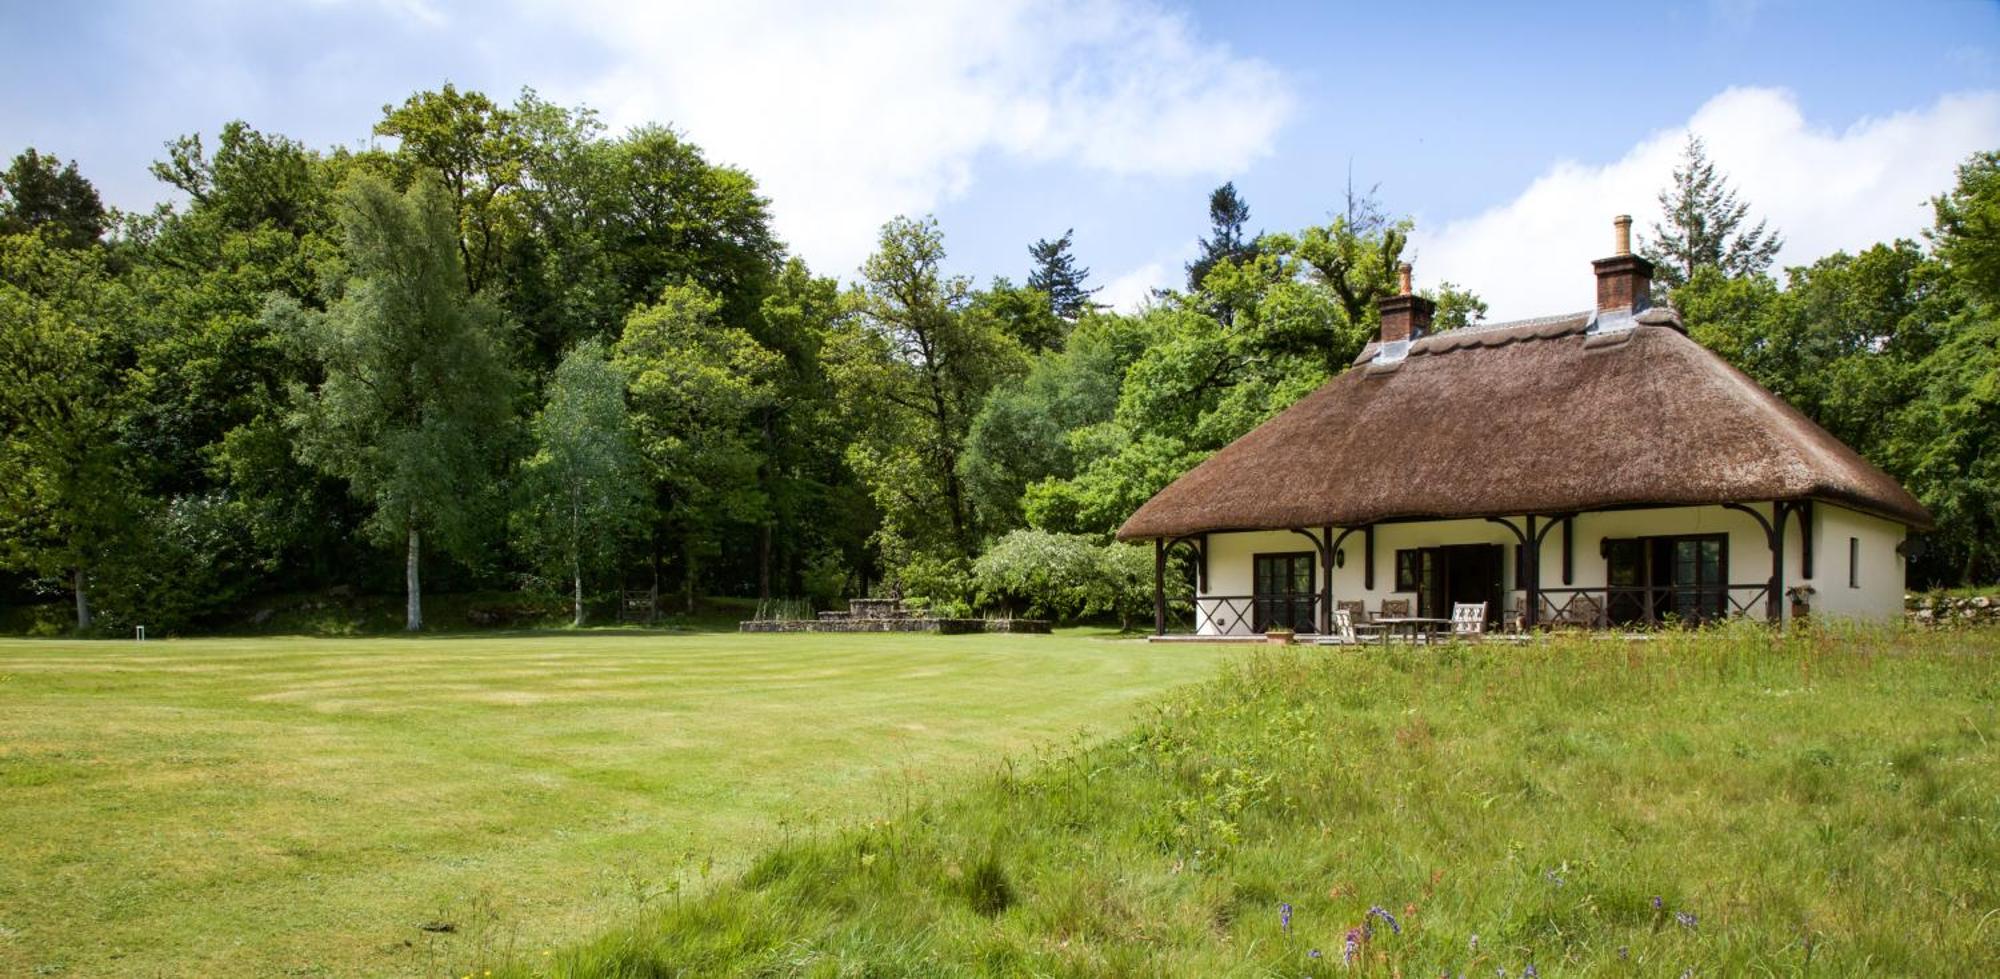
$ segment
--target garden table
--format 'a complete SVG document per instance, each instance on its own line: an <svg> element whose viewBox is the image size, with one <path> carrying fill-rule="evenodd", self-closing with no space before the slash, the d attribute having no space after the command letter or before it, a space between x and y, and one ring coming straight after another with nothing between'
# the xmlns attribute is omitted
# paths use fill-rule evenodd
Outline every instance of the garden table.
<svg viewBox="0 0 2000 979"><path fill-rule="evenodd" d="M1371 620L1371 624L1382 626L1383 644L1386 648L1390 638L1400 629L1407 628L1410 639L1414 644L1420 633L1426 634L1436 631L1439 626L1447 627L1451 626L1451 619L1416 616L1397 616L1395 617L1379 617Z"/></svg>

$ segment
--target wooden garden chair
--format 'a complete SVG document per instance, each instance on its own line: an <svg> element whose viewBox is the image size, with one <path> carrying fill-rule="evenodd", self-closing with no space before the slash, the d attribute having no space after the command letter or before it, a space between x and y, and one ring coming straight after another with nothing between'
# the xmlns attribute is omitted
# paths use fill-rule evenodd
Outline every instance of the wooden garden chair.
<svg viewBox="0 0 2000 979"><path fill-rule="evenodd" d="M1316 641L1319 645L1357 645L1360 641L1350 611L1345 608L1336 608L1332 614L1331 628L1328 634L1320 636Z"/></svg>
<svg viewBox="0 0 2000 979"><path fill-rule="evenodd" d="M1475 641L1484 637L1486 631L1488 602L1477 603L1454 603L1452 614L1452 638L1469 641Z"/></svg>

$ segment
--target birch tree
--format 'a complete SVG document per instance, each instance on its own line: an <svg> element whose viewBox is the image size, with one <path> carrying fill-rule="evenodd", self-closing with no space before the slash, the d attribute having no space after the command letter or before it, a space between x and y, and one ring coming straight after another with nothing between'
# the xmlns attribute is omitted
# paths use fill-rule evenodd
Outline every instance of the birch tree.
<svg viewBox="0 0 2000 979"><path fill-rule="evenodd" d="M544 404L530 424L536 452L520 470L526 499L515 515L517 540L546 567L566 575L571 585L574 626L585 623L585 574L598 572L617 551L617 542L638 518L643 500L643 471L626 406L624 378L609 364L603 343L591 339L574 347L558 365L549 383Z"/></svg>
<svg viewBox="0 0 2000 979"><path fill-rule="evenodd" d="M469 556L477 545L482 502L489 500L497 438L510 418L512 376L503 359L502 323L490 304L466 291L453 204L435 185L423 180L401 195L378 178L361 174L341 189L339 207L349 277L332 307L323 314L306 310L290 299L275 299L267 310L275 331L296 341L324 373L318 384L294 387L289 421L297 433L296 451L302 461L348 482L352 492L372 509L365 527L379 540L400 542L404 550L408 631L422 629L421 562L426 536L448 553Z"/></svg>

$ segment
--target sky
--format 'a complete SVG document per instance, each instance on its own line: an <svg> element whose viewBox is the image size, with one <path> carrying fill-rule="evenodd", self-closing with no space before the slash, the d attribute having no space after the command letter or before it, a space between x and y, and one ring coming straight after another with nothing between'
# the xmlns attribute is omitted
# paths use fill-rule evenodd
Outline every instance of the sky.
<svg viewBox="0 0 2000 979"><path fill-rule="evenodd" d="M1420 289L1448 281L1482 295L1496 320L1584 309L1593 299L1589 261L1610 251L1612 216L1630 212L1643 239L1658 214L1656 199L1689 132L1699 134L1745 200L1786 237L1781 265L1920 233L1956 165L1975 150L2000 148L2000 6L1989 2L1863 4L1745 0L1684 4L1161 3L1150 0L937 0L857 3L364 0L46 3L0 0L0 152L32 147L75 161L113 206L140 210L172 197L146 171L167 140L239 119L318 147L367 145L384 105L448 81L506 100L526 86L561 104L594 106L614 131L649 122L672 124L717 161L748 169L770 199L778 233L819 272L850 280L888 218L935 214L946 236L952 270L979 279L1026 276L1029 243L1075 228L1075 250L1107 301L1129 309L1153 287L1178 285L1207 225L1207 191L1232 180L1251 207L1253 229L1290 231L1329 220L1351 185L1417 225L1410 252Z"/></svg>

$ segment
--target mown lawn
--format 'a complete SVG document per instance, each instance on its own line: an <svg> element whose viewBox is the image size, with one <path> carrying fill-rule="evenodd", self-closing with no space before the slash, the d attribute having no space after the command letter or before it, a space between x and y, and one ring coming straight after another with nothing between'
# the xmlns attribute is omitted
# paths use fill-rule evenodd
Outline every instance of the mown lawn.
<svg viewBox="0 0 2000 979"><path fill-rule="evenodd" d="M1081 729L1107 735L1131 720L1135 702L1168 686L1210 675L1224 651L1078 637L683 636L550 633L413 639L96 642L0 640L0 975L456 975L487 962L539 960L541 949L678 902L738 875L756 851L842 823L897 814Z"/></svg>
<svg viewBox="0 0 2000 979"><path fill-rule="evenodd" d="M785 842L766 851L748 872L699 898L649 909L628 924L553 953L519 956L498 975L647 978L672 975L1473 976L2000 975L2000 632L1791 633L1747 627L1640 642L1565 639L1528 646L1254 653L1220 679L1163 696L1127 733L1020 770L996 772L969 790L898 816Z"/></svg>

